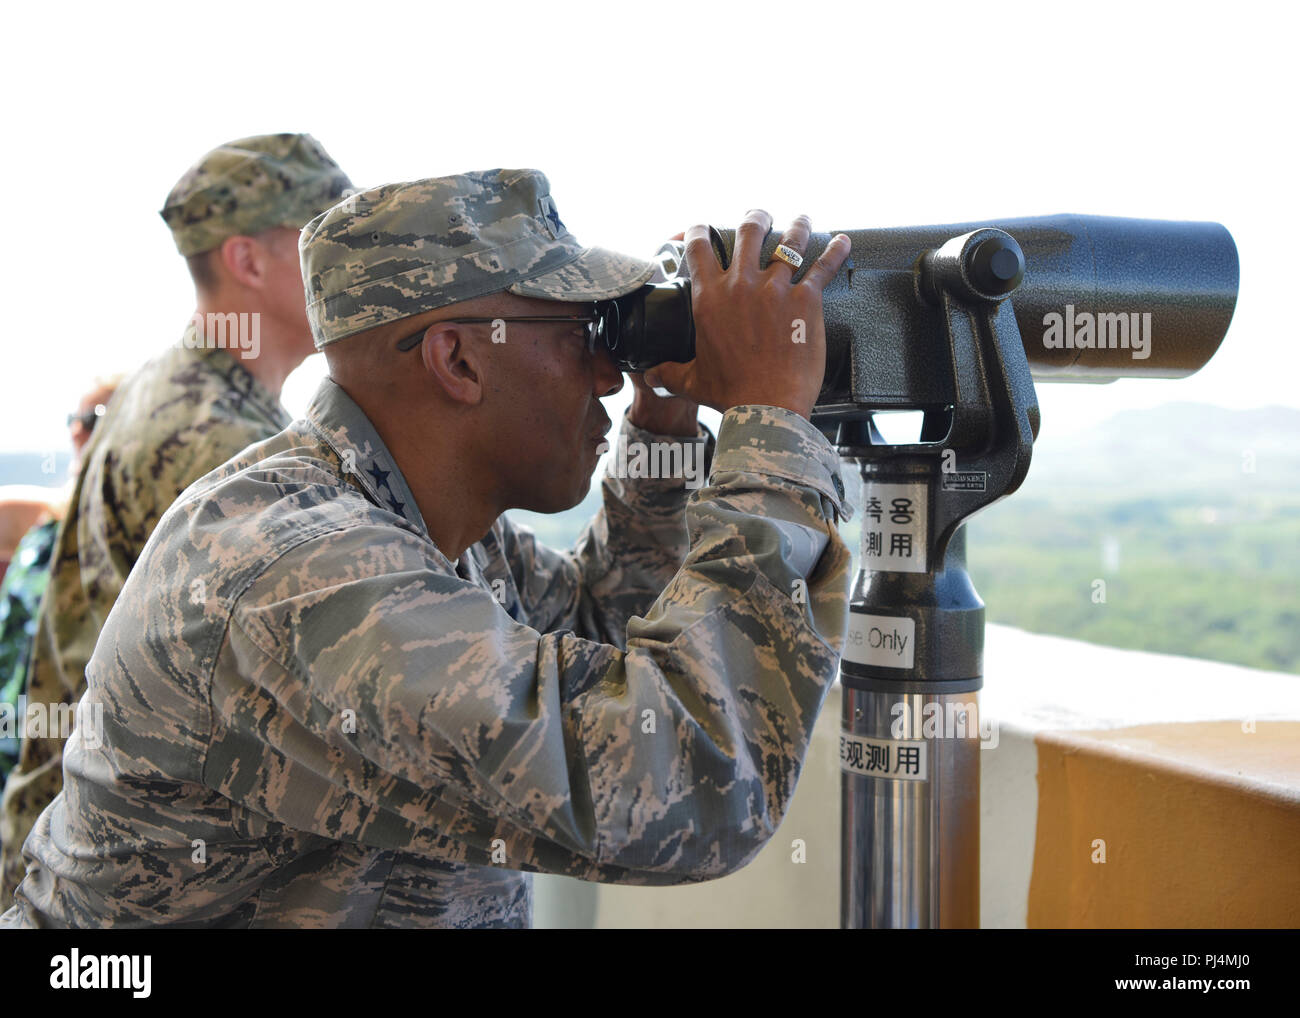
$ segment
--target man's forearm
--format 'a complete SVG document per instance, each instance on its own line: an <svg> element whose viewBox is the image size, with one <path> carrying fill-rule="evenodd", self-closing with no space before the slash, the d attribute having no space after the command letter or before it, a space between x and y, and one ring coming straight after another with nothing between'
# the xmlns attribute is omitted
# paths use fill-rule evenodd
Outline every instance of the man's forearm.
<svg viewBox="0 0 1300 1018"><path fill-rule="evenodd" d="M684 510L691 494L705 484L711 465L715 441L712 434L695 423L692 436L653 432L635 425L630 410L612 447L601 481L603 506L578 541L577 553L583 580L583 614L591 625L590 636L621 646L629 618L644 614L681 566L689 547Z"/></svg>

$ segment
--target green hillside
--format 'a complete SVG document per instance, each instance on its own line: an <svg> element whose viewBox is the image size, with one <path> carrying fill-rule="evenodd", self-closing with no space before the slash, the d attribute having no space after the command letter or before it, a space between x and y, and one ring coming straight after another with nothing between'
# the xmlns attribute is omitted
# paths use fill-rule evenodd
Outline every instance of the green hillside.
<svg viewBox="0 0 1300 1018"><path fill-rule="evenodd" d="M1122 413L1070 438L1040 437L1028 480L1019 492L976 517L968 526L968 567L992 622L1119 647L1198 657L1269 669L1300 673L1300 411L1278 407L1238 411L1197 404L1171 403L1151 410ZM551 546L569 546L599 503L593 494L577 509L551 517L512 512ZM856 518L841 531L856 556L860 530ZM1094 601L1097 580L1104 581L1104 602Z"/></svg>
<svg viewBox="0 0 1300 1018"><path fill-rule="evenodd" d="M1093 503L1012 498L969 523L968 560L971 575L986 604L988 619L1037 632L1055 634L1118 647L1185 655L1277 670L1300 672L1300 599L1296 594L1300 569L1300 497L1262 501L1226 498L1213 501L1174 493L1167 497Z"/></svg>

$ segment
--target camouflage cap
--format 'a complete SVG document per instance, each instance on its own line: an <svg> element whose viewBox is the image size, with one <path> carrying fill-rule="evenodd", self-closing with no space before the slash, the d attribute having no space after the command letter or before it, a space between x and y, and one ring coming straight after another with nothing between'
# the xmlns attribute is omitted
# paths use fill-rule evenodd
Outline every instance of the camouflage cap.
<svg viewBox="0 0 1300 1018"><path fill-rule="evenodd" d="M312 135L286 133L249 137L220 146L205 155L181 177L168 196L160 214L170 228L179 252L185 257L213 249L229 236L257 233L280 225L298 228L329 207L352 188L350 180Z"/></svg>
<svg viewBox="0 0 1300 1018"><path fill-rule="evenodd" d="M307 224L300 239L300 252L309 319L317 348L371 328L465 300L502 291L556 301L592 301L621 296L642 286L655 271L654 263L598 248L584 248L560 221L546 175L532 169L497 169L388 185L353 195Z"/></svg>

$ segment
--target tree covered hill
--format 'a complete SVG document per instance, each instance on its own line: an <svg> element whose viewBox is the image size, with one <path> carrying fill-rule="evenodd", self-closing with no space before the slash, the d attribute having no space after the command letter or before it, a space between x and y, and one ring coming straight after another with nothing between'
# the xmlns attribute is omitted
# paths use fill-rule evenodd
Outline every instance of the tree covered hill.
<svg viewBox="0 0 1300 1018"><path fill-rule="evenodd" d="M1056 437L1047 426L1036 448L1030 474L1020 491L971 520L968 536L968 566L991 621L1113 646L1195 656L1269 669L1300 672L1300 411L1283 407L1235 411L1203 404L1169 403L1150 410L1120 413L1075 436ZM551 546L568 547L599 505L596 486L579 508L552 516L513 512ZM861 522L856 518L841 529L856 558ZM852 494L857 481L845 471Z"/></svg>

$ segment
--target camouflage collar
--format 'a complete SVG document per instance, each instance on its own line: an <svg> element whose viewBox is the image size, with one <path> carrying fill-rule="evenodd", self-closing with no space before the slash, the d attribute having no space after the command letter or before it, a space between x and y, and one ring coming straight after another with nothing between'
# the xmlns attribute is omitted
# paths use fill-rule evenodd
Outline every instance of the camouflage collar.
<svg viewBox="0 0 1300 1018"><path fill-rule="evenodd" d="M306 413L307 420L339 458L345 477L359 486L375 505L399 515L419 530L434 546L451 571L480 587L489 588L476 553L477 545L471 546L454 563L434 543L405 479L368 417L341 387L330 378L322 381Z"/></svg>
<svg viewBox="0 0 1300 1018"><path fill-rule="evenodd" d="M178 346L183 355L189 355L204 370L215 374L223 379L231 393L239 402L253 405L270 421L282 428L289 423L289 417L277 396L273 394L241 363L241 359L229 349L225 348L200 344L195 341L196 329L192 322L187 328Z"/></svg>
<svg viewBox="0 0 1300 1018"><path fill-rule="evenodd" d="M345 476L364 490L373 503L404 518L428 538L429 533L410 490L394 459L371 422L361 409L336 382L326 377L322 382L306 412L306 419L338 456Z"/></svg>

